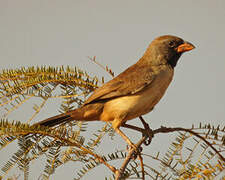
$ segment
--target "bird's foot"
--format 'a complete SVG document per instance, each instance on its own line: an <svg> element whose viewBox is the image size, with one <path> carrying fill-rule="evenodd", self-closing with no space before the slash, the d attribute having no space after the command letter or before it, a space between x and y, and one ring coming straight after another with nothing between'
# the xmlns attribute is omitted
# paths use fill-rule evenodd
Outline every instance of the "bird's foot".
<svg viewBox="0 0 225 180"><path fill-rule="evenodd" d="M142 132L142 136L144 137L148 137L147 138L144 142L144 143L146 146L150 144L154 135L152 129L150 128L148 122L147 124L141 115L139 118L141 121L144 127L144 129L140 132Z"/></svg>
<svg viewBox="0 0 225 180"><path fill-rule="evenodd" d="M146 146L150 145L151 142L154 135L152 129L148 127L149 128L145 128L145 129L142 133L143 138L144 136L148 138L144 141L144 143Z"/></svg>

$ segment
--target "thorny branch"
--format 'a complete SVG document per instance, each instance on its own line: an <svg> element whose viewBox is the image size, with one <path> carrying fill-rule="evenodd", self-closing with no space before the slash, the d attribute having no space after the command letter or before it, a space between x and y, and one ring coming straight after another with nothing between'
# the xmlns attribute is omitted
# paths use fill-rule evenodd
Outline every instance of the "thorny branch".
<svg viewBox="0 0 225 180"><path fill-rule="evenodd" d="M142 179L145 180L145 176L144 165L142 156L139 154L138 157L140 162L142 173Z"/></svg>
<svg viewBox="0 0 225 180"><path fill-rule="evenodd" d="M128 164L132 158L134 153L136 153L136 149L132 148L129 150L129 152L120 169L121 170L117 170L116 172L116 175L115 180L119 180L121 179L124 172ZM143 143L144 143L147 138L146 136L143 136L136 145L136 146L138 150Z"/></svg>
<svg viewBox="0 0 225 180"><path fill-rule="evenodd" d="M104 159L104 158L97 154L85 147L84 147L75 141L74 141L70 139L64 138L60 136L57 134L47 134L41 131L35 131L37 132L32 132L32 134L38 134L43 135L47 136L46 135L55 139L56 140L60 140L66 143L70 146L72 146L76 147L80 149L88 154L90 154L91 155L101 163L102 163L107 167L114 173L116 173L116 171L117 171L115 167L107 163ZM29 133L25 132L26 133L21 132L17 134L25 136Z"/></svg>
<svg viewBox="0 0 225 180"><path fill-rule="evenodd" d="M88 56L88 59L95 63L108 73L109 73L110 77L111 75L112 77L113 78L115 74L114 73L112 70L113 69L111 69L107 66L102 65L102 64L97 61L96 60L96 56L92 57L94 58Z"/></svg>
<svg viewBox="0 0 225 180"><path fill-rule="evenodd" d="M190 129L183 128L179 127L173 128L169 128L161 126L161 127L155 130L153 130L153 134L163 133L167 133L176 131L180 131L189 132L191 134L192 134L205 142L208 146L212 148L221 159L225 162L225 157L222 156L219 151L215 148L214 147L214 146L203 137L201 136L197 133Z"/></svg>
<svg viewBox="0 0 225 180"><path fill-rule="evenodd" d="M128 128L133 129L139 131L143 133L143 136L136 145L136 149L132 148L130 149L128 154L122 165L120 169L116 171L116 175L115 180L120 180L123 176L125 170L128 164L135 154L139 157L141 165L142 171L142 179L144 180L144 168L143 164L142 157L138 149L141 149L141 145L144 143L145 145L149 145L151 142L151 141L155 134L162 133L168 133L178 131L182 131L187 132L197 137L206 143L209 147L213 149L220 158L225 162L225 157L223 157L221 153L209 142L203 137L196 132L195 132L191 129L189 129L178 127L173 128L160 126L162 127L159 128L154 130L152 130L142 117L139 117L141 121L145 128L144 129L130 125L125 124L122 126Z"/></svg>

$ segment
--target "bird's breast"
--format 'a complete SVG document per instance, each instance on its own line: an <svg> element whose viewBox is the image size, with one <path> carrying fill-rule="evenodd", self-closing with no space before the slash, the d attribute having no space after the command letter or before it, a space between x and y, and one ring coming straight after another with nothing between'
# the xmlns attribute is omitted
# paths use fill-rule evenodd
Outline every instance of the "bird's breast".
<svg viewBox="0 0 225 180"><path fill-rule="evenodd" d="M119 119L123 119L124 121L136 118L137 117L147 113L150 112L163 96L171 81L173 76L173 69L168 67L167 68L161 69L156 75L153 81L147 86L142 90L135 94L116 98L105 103L102 115L101 116L101 120L106 121L112 121L116 118Z"/></svg>

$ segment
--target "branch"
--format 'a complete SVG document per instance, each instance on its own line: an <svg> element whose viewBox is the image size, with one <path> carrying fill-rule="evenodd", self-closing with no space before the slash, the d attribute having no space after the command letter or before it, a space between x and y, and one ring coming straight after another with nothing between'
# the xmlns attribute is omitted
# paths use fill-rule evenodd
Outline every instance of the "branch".
<svg viewBox="0 0 225 180"><path fill-rule="evenodd" d="M0 121L0 135L6 135L19 137L21 136L25 137L32 134L38 134L43 136L47 136L65 143L70 146L72 146L76 147L80 149L84 152L91 155L101 163L102 163L107 167L114 173L116 173L116 168L105 161L103 157L97 154L92 151L87 147L83 146L72 137L74 137L72 134L69 136L62 135L62 133L67 134L69 133L63 130L65 129L59 129L57 130L44 127L37 125L39 126L32 126L18 122L17 124L10 123L7 121L2 121L4 120Z"/></svg>
<svg viewBox="0 0 225 180"><path fill-rule="evenodd" d="M138 149L140 149L142 144L144 143L145 145L149 145L151 142L155 134L162 133L168 133L178 131L184 131L194 135L203 141L216 152L216 153L225 163L225 156L224 158L217 149L213 147L213 145L205 139L205 138L201 136L196 132L195 133L192 129L180 128L182 127L169 128L161 126L160 128L153 130L152 130L144 120L142 117L139 117L145 128L146 129L144 129L134 126L126 124L124 124L121 126L142 132L143 136L136 145L136 149L132 148L130 149L128 154L122 165L120 169L116 171L116 175L115 180L119 180L121 179L128 164L133 157L134 155L138 155L141 159L140 154L136 154ZM143 171L143 167L142 166L142 171ZM148 143L146 144L146 140ZM144 180L144 175L143 178ZM143 176L143 172L142 173Z"/></svg>
<svg viewBox="0 0 225 180"><path fill-rule="evenodd" d="M142 157L139 153L138 157L140 162L142 173L142 179L145 180L145 173L143 159Z"/></svg>
<svg viewBox="0 0 225 180"><path fill-rule="evenodd" d="M181 131L190 132L188 133L192 134L205 142L208 146L212 148L221 159L225 162L225 157L223 157L217 149L213 147L214 146L203 137L199 135L199 134L195 132L190 129L182 128L181 127L169 128L161 126L160 128L153 130L153 134L163 133L167 133L177 131Z"/></svg>
<svg viewBox="0 0 225 180"><path fill-rule="evenodd" d="M122 174L124 173L125 169L132 158L132 157L136 150L140 148L141 145L145 142L148 137L147 136L143 136L145 137L142 137L136 145L137 148L136 149L132 148L130 149L128 154L121 167L119 171L118 169L116 172L116 175L115 180L118 180L122 178Z"/></svg>
<svg viewBox="0 0 225 180"><path fill-rule="evenodd" d="M99 66L108 73L109 73L109 76L110 74L113 79L114 76L114 72L109 68L107 67L109 66L105 66L103 65L97 61L96 60L96 56L95 56L92 58L88 56L89 61L90 60Z"/></svg>

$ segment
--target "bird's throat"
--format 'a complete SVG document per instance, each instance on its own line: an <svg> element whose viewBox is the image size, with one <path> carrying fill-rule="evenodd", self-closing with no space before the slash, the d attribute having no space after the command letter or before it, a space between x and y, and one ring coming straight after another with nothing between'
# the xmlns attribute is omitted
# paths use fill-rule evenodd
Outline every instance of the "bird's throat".
<svg viewBox="0 0 225 180"><path fill-rule="evenodd" d="M181 55L180 53L178 54L176 54L168 60L168 64L173 68L176 66L179 59Z"/></svg>

